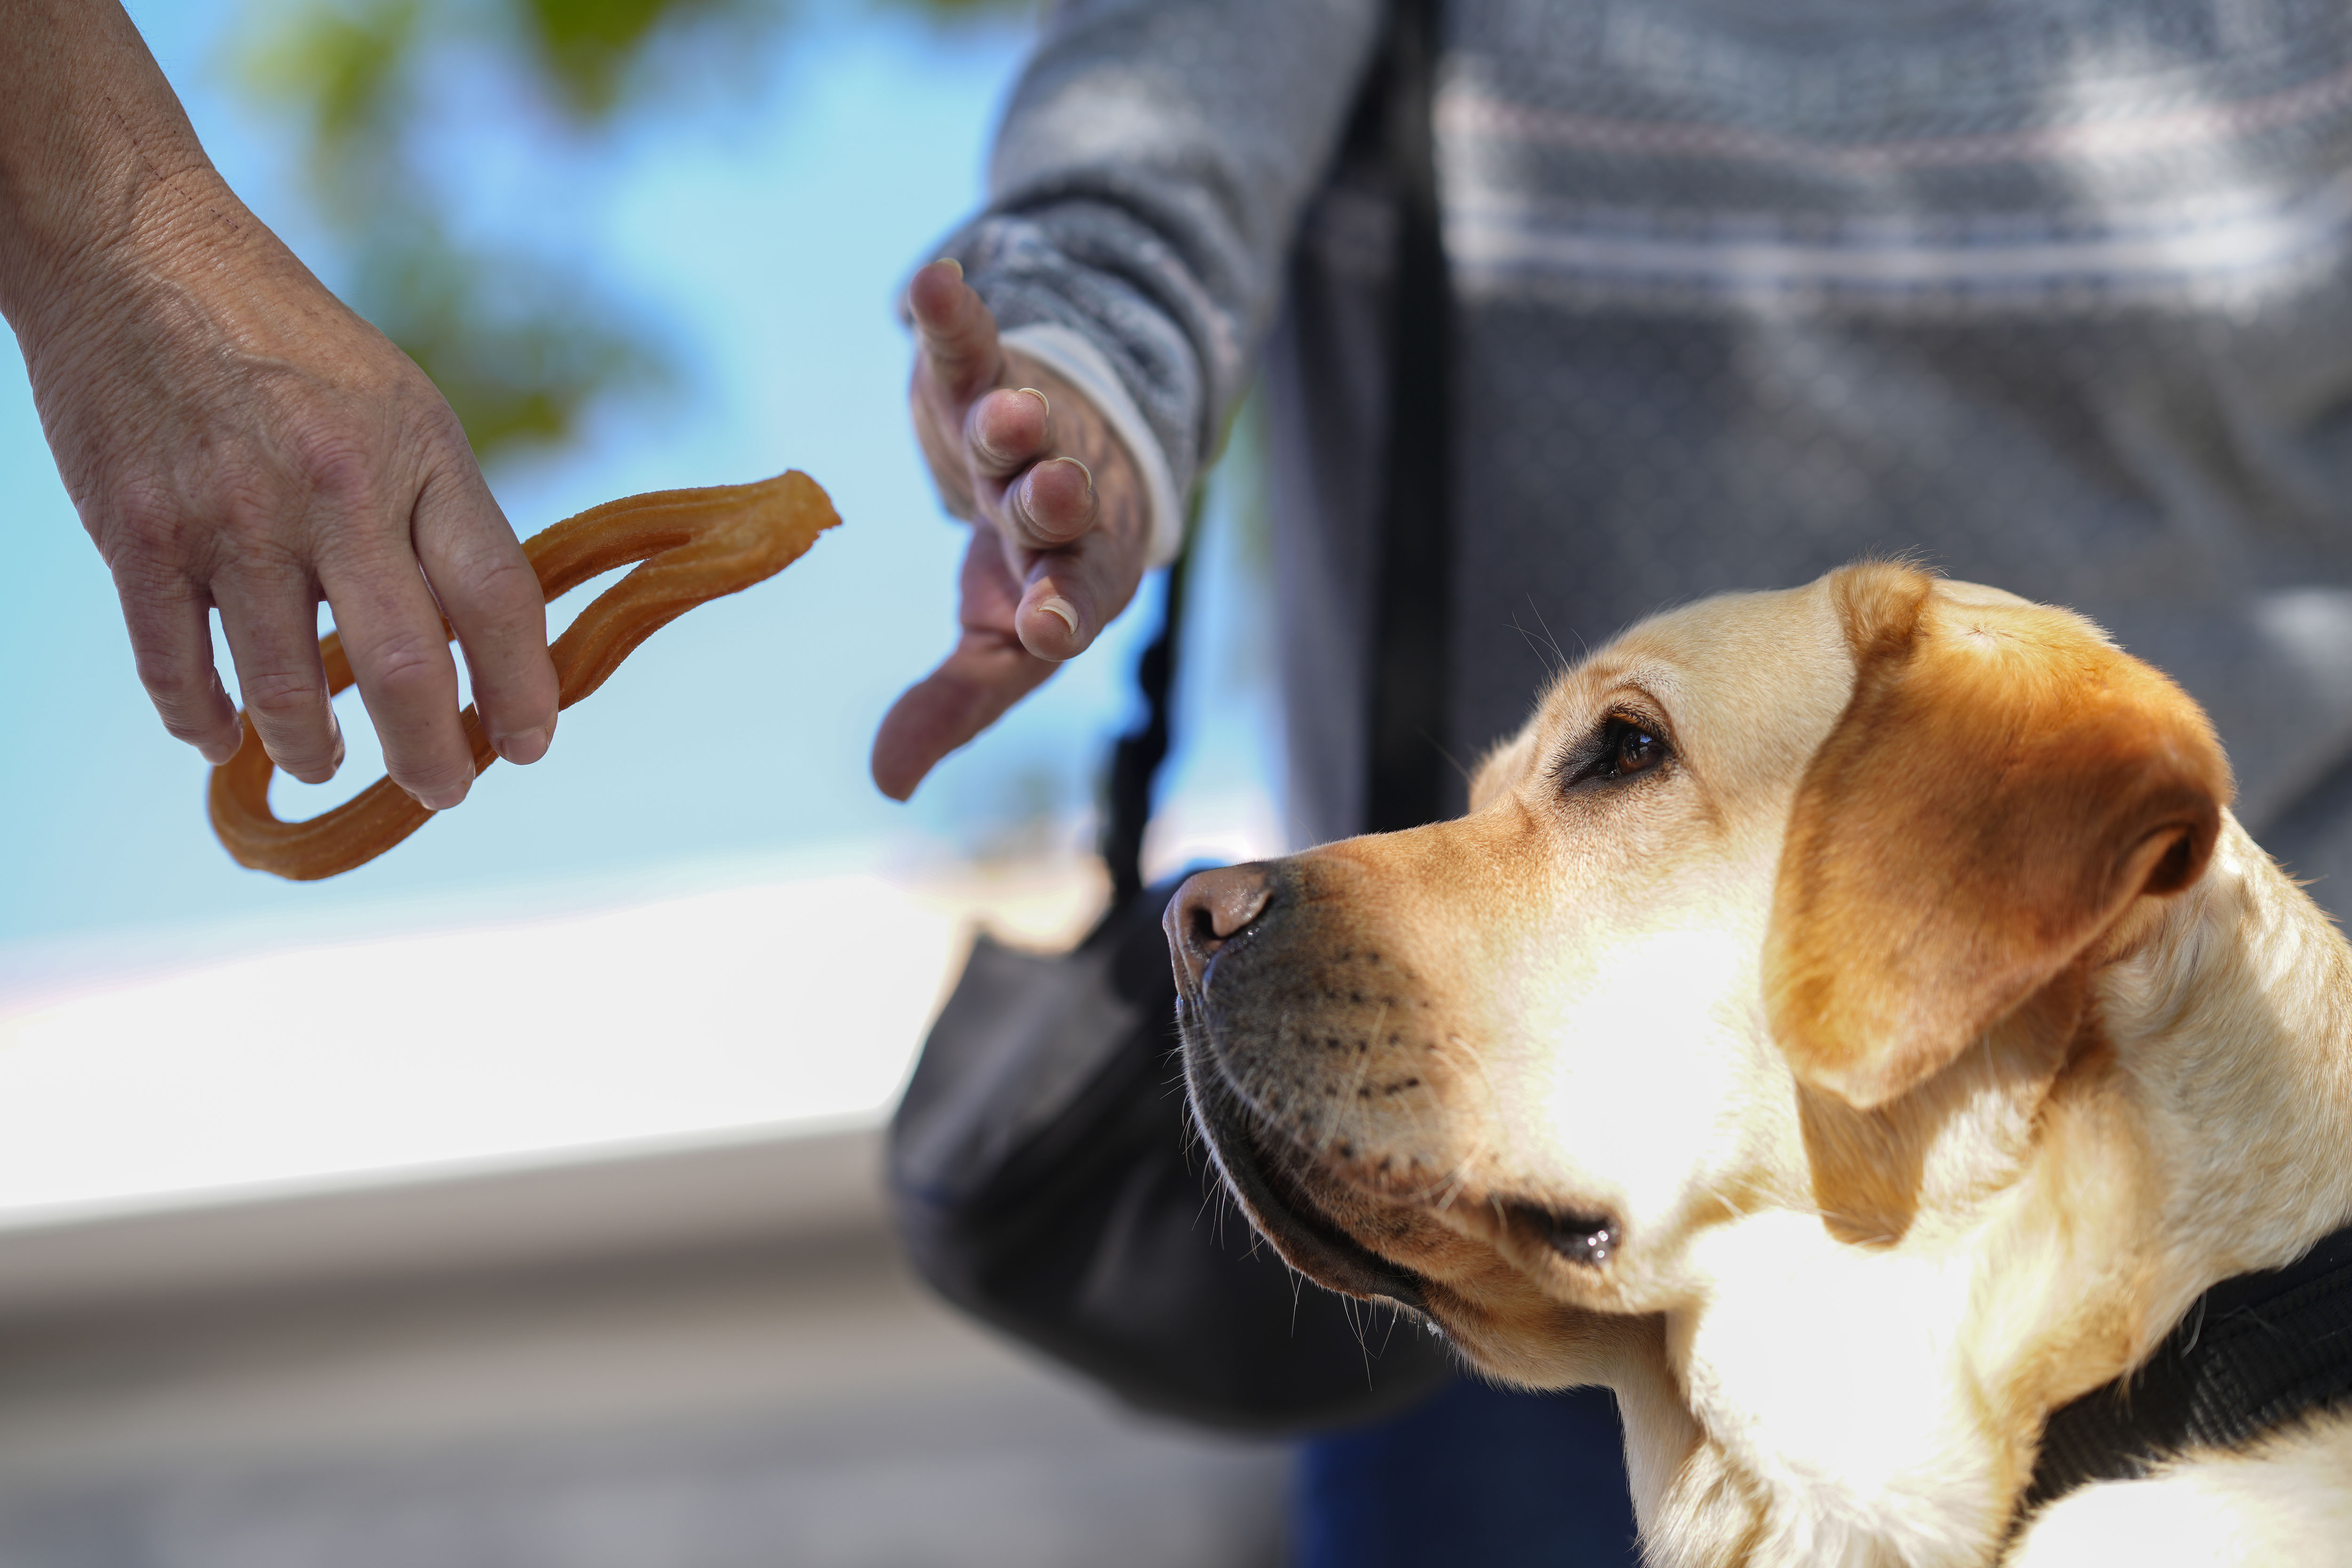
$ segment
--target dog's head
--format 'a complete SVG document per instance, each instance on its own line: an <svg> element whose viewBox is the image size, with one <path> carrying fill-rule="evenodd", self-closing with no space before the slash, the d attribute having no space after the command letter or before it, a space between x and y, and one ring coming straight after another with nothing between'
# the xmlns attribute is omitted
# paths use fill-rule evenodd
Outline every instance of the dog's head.
<svg viewBox="0 0 2352 1568"><path fill-rule="evenodd" d="M1192 1105L1221 1168L1259 1226L1295 1265L1333 1289L1419 1306L1489 1372L1538 1386L1586 1380L1596 1324L1689 1306L1715 1289L1702 1239L1758 1212L1802 1215L1846 1246L1885 1245L1983 1201L2032 1157L2039 1095L2099 1045L2085 1003L2095 968L2155 928L2164 902L2203 873L2230 792L2228 770L2204 715L2176 688L2072 614L1893 565L1864 565L1793 591L1720 597L1645 621L1559 679L1527 727L1479 768L1465 818L1193 879L1169 910Z"/></svg>

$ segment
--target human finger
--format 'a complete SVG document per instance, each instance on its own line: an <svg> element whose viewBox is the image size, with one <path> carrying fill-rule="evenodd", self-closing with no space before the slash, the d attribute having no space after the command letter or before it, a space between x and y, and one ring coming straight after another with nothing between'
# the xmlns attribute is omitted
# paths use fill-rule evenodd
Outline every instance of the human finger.
<svg viewBox="0 0 2352 1568"><path fill-rule="evenodd" d="M1078 458L1060 456L1034 465L1007 486L999 507L1001 523L1008 537L1024 548L1039 552L1067 546L1094 528L1100 515L1091 472Z"/></svg>
<svg viewBox="0 0 2352 1568"><path fill-rule="evenodd" d="M320 561L320 578L333 610L337 628L384 756L388 776L429 809L446 810L462 802L474 776L472 755L457 714L456 673L439 614L403 533L392 542L363 550L342 549Z"/></svg>
<svg viewBox="0 0 2352 1568"><path fill-rule="evenodd" d="M218 766L235 754L242 742L242 725L215 666L209 622L210 598L195 583L176 574L161 584L117 572L119 595L138 676L168 733L197 748L207 763Z"/></svg>
<svg viewBox="0 0 2352 1568"><path fill-rule="evenodd" d="M872 752L871 771L878 788L892 799L905 801L939 761L971 740L1055 671L1055 663L1029 655L1016 639L994 634L967 633L940 667L900 696L882 722Z"/></svg>
<svg viewBox="0 0 2352 1568"><path fill-rule="evenodd" d="M1141 563L1131 545L1098 530L1053 552L1024 552L1021 565L1022 595L1012 622L1023 647L1038 658L1059 663L1083 652L1132 598L1141 574Z"/></svg>
<svg viewBox="0 0 2352 1568"><path fill-rule="evenodd" d="M279 769L305 783L320 784L332 777L344 755L344 745L332 709L318 644L316 596L307 574L289 570L256 570L249 567L221 573L211 588L236 668L244 707L265 750Z"/></svg>
<svg viewBox="0 0 2352 1568"><path fill-rule="evenodd" d="M919 269L908 286L908 306L917 331L921 373L934 390L953 405L961 405L1002 381L1003 351L993 313L963 279L961 265L945 258Z"/></svg>
<svg viewBox="0 0 2352 1568"><path fill-rule="evenodd" d="M1006 566L1003 554L991 529L975 529L961 570L960 637L955 647L937 669L903 693L881 722L872 752L871 770L878 787L893 799L905 800L939 760L968 742L1051 675L1055 666L1029 653L1013 629L1022 583Z"/></svg>
<svg viewBox="0 0 2352 1568"><path fill-rule="evenodd" d="M972 401L964 418L966 457L977 479L1004 481L1051 452L1054 440L1050 405L1045 395L1033 387L994 390Z"/></svg>
<svg viewBox="0 0 2352 1568"><path fill-rule="evenodd" d="M429 483L418 502L414 535L419 563L464 652L478 710L493 746L507 761L529 764L546 753L556 726L560 684L547 647L544 597L533 569L495 500L478 477L463 473Z"/></svg>

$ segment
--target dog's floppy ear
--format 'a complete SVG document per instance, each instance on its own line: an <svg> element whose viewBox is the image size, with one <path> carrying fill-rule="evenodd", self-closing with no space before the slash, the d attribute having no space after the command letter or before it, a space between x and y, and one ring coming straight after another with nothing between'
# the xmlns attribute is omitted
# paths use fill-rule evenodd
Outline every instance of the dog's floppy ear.
<svg viewBox="0 0 2352 1568"><path fill-rule="evenodd" d="M1864 1109L1887 1101L1932 1074L2081 956L2140 896L2174 894L2195 882L2210 858L2231 786L2227 764L2204 713L2162 674L2118 651L2086 622L2066 611L1948 590L1906 566L1871 565L1842 572L1831 584L1858 668L1851 703L1802 775L1789 824L1764 954L1765 994L1773 1031L1801 1078Z"/></svg>

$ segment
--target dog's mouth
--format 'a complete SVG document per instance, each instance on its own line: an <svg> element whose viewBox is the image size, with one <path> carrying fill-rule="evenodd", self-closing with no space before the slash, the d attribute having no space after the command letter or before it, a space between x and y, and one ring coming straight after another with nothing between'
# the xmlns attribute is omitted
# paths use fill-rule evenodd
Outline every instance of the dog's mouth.
<svg viewBox="0 0 2352 1568"><path fill-rule="evenodd" d="M1361 1299L1384 1298L1426 1314L1427 1303L1420 1277L1370 1250L1327 1215L1309 1194L1284 1152L1282 1134L1266 1126L1218 1067L1215 1049L1198 1025L1187 1019L1183 1057L1190 1100L1193 1113L1223 1175L1258 1227L1293 1266L1328 1288Z"/></svg>

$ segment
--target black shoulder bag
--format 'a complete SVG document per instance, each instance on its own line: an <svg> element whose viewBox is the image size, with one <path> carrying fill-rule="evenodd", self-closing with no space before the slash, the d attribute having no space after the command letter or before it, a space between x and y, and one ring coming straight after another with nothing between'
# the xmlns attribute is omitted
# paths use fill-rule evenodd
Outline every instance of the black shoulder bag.
<svg viewBox="0 0 2352 1568"><path fill-rule="evenodd" d="M1289 1430L1370 1419L1417 1399L1453 1374L1452 1352L1416 1325L1374 1313L1296 1277L1223 1196L1188 1125L1175 1028L1176 989L1160 921L1175 882L1143 888L1138 863L1154 775L1168 749L1168 694L1181 621L1184 559L1169 576L1163 625L1138 669L1148 717L1115 749L1103 850L1115 885L1111 911L1072 953L1032 956L982 937L923 1050L889 1132L888 1182L899 1234L917 1269L948 1300L1150 1410L1239 1429ZM1410 826L1441 816L1444 773L1436 742L1444 693L1448 295L1438 227L1429 114L1433 5L1404 0L1393 44L1382 119L1402 198L1379 617L1384 634L1372 674L1371 816L1374 827Z"/></svg>

